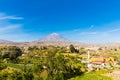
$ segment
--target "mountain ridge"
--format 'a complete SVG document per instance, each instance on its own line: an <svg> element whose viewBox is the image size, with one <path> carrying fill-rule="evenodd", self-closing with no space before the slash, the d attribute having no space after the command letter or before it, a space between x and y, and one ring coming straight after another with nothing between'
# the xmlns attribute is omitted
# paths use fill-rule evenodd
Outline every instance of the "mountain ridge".
<svg viewBox="0 0 120 80"><path fill-rule="evenodd" d="M94 44L90 43L92 44L81 42L77 42L71 41L66 39L60 35L56 33L51 33L53 34L49 34L48 36L42 38L35 41L29 42L15 42L6 40L0 39L0 43L1 45L5 44L8 45L23 46L50 46L48 45L57 46L70 46L68 45L72 44L77 47L106 47L110 48L115 47L120 47L120 43L119 42L115 43L116 42L108 43L101 43L99 44L100 43L96 44L92 43Z"/></svg>
<svg viewBox="0 0 120 80"><path fill-rule="evenodd" d="M64 38L58 34L57 33L53 33L43 38L38 40L38 42L70 42L70 41Z"/></svg>
<svg viewBox="0 0 120 80"><path fill-rule="evenodd" d="M11 41L0 39L0 43L14 43Z"/></svg>

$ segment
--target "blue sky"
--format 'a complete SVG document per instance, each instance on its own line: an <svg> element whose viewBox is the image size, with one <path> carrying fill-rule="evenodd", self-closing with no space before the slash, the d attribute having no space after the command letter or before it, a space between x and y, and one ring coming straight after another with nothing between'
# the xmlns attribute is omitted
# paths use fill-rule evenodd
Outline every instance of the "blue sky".
<svg viewBox="0 0 120 80"><path fill-rule="evenodd" d="M0 39L4 39L14 41L33 41L41 38L47 35L55 32L70 40L82 42L95 43L115 42L120 42L120 36L119 38L120 30L120 0L0 0Z"/></svg>

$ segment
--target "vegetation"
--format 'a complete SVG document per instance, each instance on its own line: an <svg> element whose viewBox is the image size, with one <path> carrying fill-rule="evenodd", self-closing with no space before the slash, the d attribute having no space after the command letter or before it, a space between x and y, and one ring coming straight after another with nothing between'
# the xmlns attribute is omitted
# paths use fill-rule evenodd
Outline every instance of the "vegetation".
<svg viewBox="0 0 120 80"><path fill-rule="evenodd" d="M17 47L13 47L1 48L1 62L0 67L1 71L0 72L2 75L1 74L0 79L5 80L9 79L10 80L34 80L32 79L39 80L43 80L41 79L50 80L63 80L68 79L76 75L80 75L83 74L86 69L85 64L83 64L76 59L76 58L69 56L66 58L60 53L64 51L60 51L65 49L57 47L55 47L51 46L46 48L44 47L39 47L41 48L35 47L29 47L27 53L21 51L23 51L23 50ZM23 54L25 56L20 56ZM85 68L83 71L82 68ZM17 62L14 62L15 61Z"/></svg>
<svg viewBox="0 0 120 80"><path fill-rule="evenodd" d="M72 80L114 80L112 78L105 76L97 74L93 73L95 74L89 73L87 74L85 74L81 76L79 76L75 78L69 79Z"/></svg>
<svg viewBox="0 0 120 80"><path fill-rule="evenodd" d="M87 50L86 50L83 48L82 48L78 50L72 45L70 45L68 50L66 47L62 47L56 46L58 47L50 46L41 46L39 47L35 46L26 48L13 46L5 47L0 47L0 80L69 80L67 79L72 80L112 80L111 78L104 76L104 73L109 73L110 70L102 71L93 71L88 73L88 71L87 64L82 62L82 60L88 60L84 57L87 57ZM118 60L119 62L118 54L116 54L119 50L114 50L115 53L113 53L111 55L107 55L108 56L116 58L116 60ZM95 52L91 50L91 55L97 56ZM99 53L105 52L104 50L99 50L98 49ZM108 50L108 52L110 51L112 52L112 50ZM115 54L117 55L112 55L113 54ZM103 54L105 55L107 54Z"/></svg>
<svg viewBox="0 0 120 80"><path fill-rule="evenodd" d="M22 50L19 48L15 46L11 46L9 47L4 47L0 48L0 54L1 52L0 56L1 58L6 59L6 58L10 60L11 61L17 62L16 61L17 57L21 56L22 54Z"/></svg>
<svg viewBox="0 0 120 80"><path fill-rule="evenodd" d="M70 48L70 52L73 53L78 53L78 50L74 48L76 47L72 46L74 45L70 45L69 48Z"/></svg>

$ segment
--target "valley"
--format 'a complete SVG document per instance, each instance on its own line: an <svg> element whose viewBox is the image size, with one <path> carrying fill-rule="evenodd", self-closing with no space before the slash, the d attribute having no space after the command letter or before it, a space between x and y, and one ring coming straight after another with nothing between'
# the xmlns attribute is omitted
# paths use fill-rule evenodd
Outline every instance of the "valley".
<svg viewBox="0 0 120 80"><path fill-rule="evenodd" d="M120 54L120 50L118 46L116 47L112 46L112 47L103 46L99 45L94 45L94 46L89 44L74 42L67 40L66 40L58 35L58 34L53 33L42 39L37 41L31 42L24 42L14 43L16 42L4 43L2 41L0 48L0 79L2 80L2 79L6 80L8 79L12 80L15 76L15 80L28 80L26 79L33 80L98 80L96 79L101 80L99 79L106 80L114 80L115 77L111 77L110 75L114 74L118 77L115 78L118 79L120 78L119 73L118 76L115 72L117 71L115 70L120 71L120 58L119 60ZM90 78L94 76L97 76L93 78L95 79Z"/></svg>

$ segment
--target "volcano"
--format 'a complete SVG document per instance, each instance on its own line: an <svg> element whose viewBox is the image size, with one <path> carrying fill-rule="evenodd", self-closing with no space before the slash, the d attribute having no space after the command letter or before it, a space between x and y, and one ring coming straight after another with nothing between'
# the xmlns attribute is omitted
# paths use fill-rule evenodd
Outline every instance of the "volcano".
<svg viewBox="0 0 120 80"><path fill-rule="evenodd" d="M57 33L53 33L37 41L42 42L70 42L70 41L64 38L58 34Z"/></svg>

